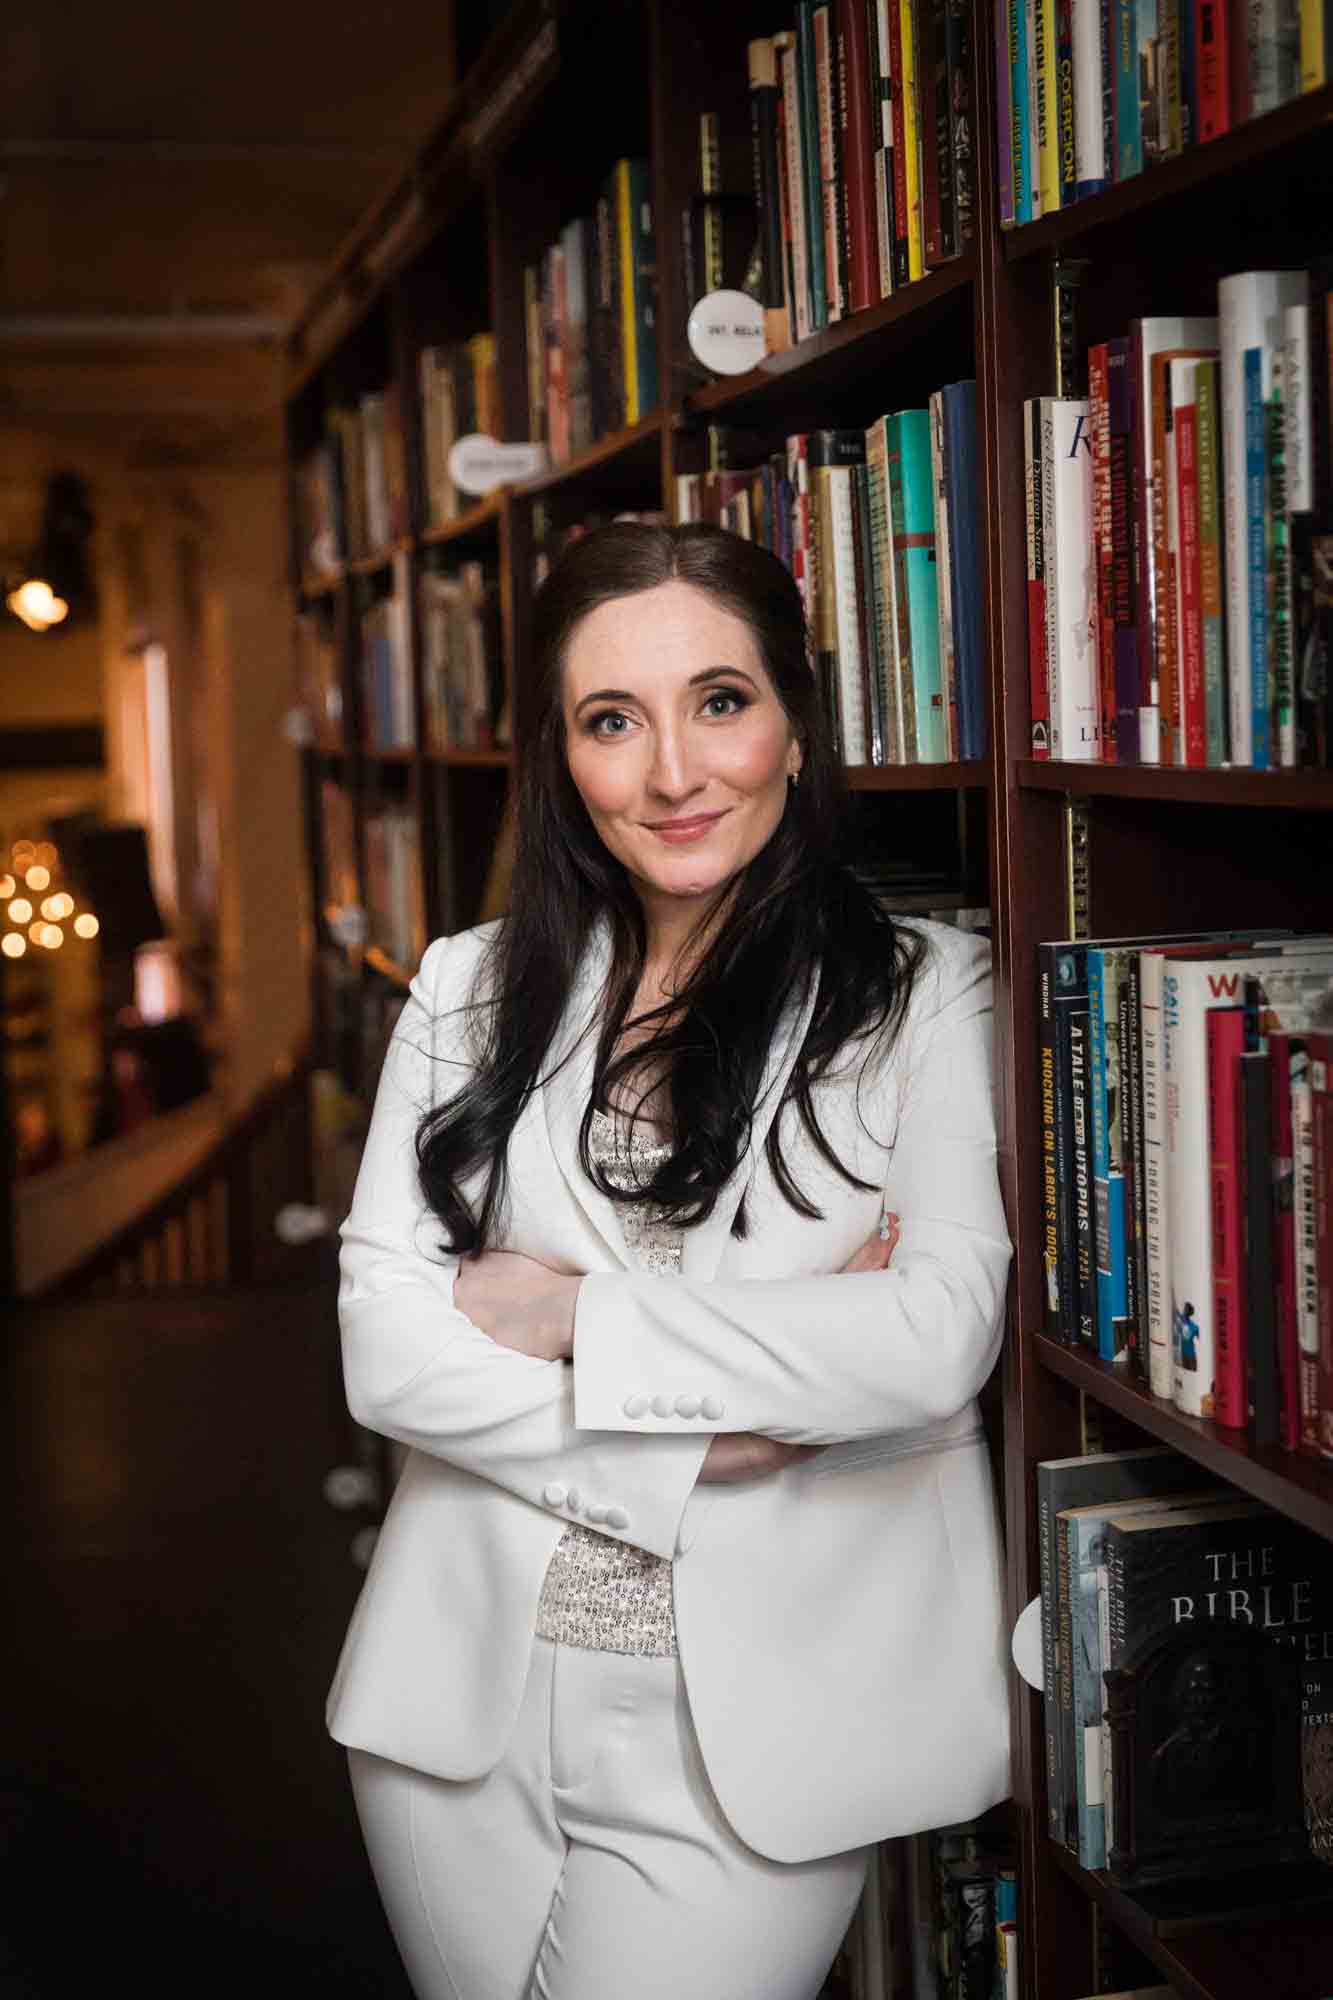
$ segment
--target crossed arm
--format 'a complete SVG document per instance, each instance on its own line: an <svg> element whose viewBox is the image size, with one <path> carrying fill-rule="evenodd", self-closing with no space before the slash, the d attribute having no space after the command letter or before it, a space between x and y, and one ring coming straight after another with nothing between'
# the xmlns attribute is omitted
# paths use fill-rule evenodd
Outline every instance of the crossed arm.
<svg viewBox="0 0 1333 2000"><path fill-rule="evenodd" d="M546 1360L567 1360L573 1356L576 1302L582 1277L558 1273L518 1252L491 1251L462 1264L454 1288L455 1302L471 1321L500 1346ZM704 1483L730 1482L775 1472L799 1457L811 1455L824 1447L790 1444L753 1432L719 1433L711 1441L698 1477ZM887 1269L899 1234L898 1217L886 1214L883 1225L843 1266L844 1274Z"/></svg>

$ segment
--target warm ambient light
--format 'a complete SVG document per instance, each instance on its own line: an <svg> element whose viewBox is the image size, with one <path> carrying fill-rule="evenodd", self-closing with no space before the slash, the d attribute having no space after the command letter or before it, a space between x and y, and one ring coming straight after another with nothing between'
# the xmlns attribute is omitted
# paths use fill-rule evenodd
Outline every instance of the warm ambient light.
<svg viewBox="0 0 1333 2000"><path fill-rule="evenodd" d="M9 609L33 631L42 632L63 621L68 614L68 603L55 595L48 583L36 578L26 581L7 596L6 602Z"/></svg>
<svg viewBox="0 0 1333 2000"><path fill-rule="evenodd" d="M60 948L64 941L64 933L58 925L46 922L41 928L41 933L38 941L46 948L52 950Z"/></svg>
<svg viewBox="0 0 1333 2000"><path fill-rule="evenodd" d="M50 883L50 871L44 866L36 862L25 872L25 881L28 888L35 892L40 892L48 888Z"/></svg>
<svg viewBox="0 0 1333 2000"><path fill-rule="evenodd" d="M34 843L29 839L21 838L13 843L11 850L11 855L16 867L23 868L38 858Z"/></svg>
<svg viewBox="0 0 1333 2000"><path fill-rule="evenodd" d="M97 935L100 926L97 917L90 913L83 913L75 918L73 927L77 935L82 938L91 938Z"/></svg>
<svg viewBox="0 0 1333 2000"><path fill-rule="evenodd" d="M17 887L16 879L12 874L6 873L0 877L0 899L6 899L13 896Z"/></svg>
<svg viewBox="0 0 1333 2000"><path fill-rule="evenodd" d="M0 941L0 952L11 958L18 958L26 953L26 940L21 934L14 932L9 932Z"/></svg>
<svg viewBox="0 0 1333 2000"><path fill-rule="evenodd" d="M32 918L33 906L28 899L21 897L15 897L10 903L8 912L10 921L16 924L25 924Z"/></svg>
<svg viewBox="0 0 1333 2000"><path fill-rule="evenodd" d="M43 865L53 869L56 865L58 860L58 850L54 843L47 841L42 841L35 847L35 859Z"/></svg>
<svg viewBox="0 0 1333 2000"><path fill-rule="evenodd" d="M45 898L40 907L42 916L51 920L62 920L72 915L74 908L73 898L67 892L58 892Z"/></svg>

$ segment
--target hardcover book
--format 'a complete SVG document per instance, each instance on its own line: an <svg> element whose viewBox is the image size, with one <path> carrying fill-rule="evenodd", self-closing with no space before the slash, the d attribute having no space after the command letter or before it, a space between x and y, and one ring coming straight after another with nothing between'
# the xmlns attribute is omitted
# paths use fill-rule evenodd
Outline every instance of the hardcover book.
<svg viewBox="0 0 1333 2000"><path fill-rule="evenodd" d="M1244 1869L1256 1864L1309 1859L1299 1768L1299 1704L1305 1670L1333 1658L1333 1546L1254 1500L1190 1508L1113 1513L1107 1522L1103 1593L1113 1792L1110 1870L1125 1883Z"/></svg>

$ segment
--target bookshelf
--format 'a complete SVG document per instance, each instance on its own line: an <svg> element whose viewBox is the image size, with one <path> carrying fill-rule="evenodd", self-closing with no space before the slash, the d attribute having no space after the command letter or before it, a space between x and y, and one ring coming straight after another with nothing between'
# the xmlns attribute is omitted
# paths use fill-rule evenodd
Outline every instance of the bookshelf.
<svg viewBox="0 0 1333 2000"><path fill-rule="evenodd" d="M1068 854L1076 822L1087 840L1090 936L1247 922L1333 928L1333 875L1327 865L1333 773L1039 762L1031 758L1022 408L1025 397L1054 393L1053 262L1078 259L1077 346L1121 334L1135 313L1209 311L1221 275L1333 253L1333 88L1325 86L1085 201L1017 229L1001 229L994 173L996 101L993 0L973 0L977 194L975 237L954 260L734 379L707 380L684 350L679 215L695 185L694 135L701 111L716 111L738 187L749 187L745 41L785 25L787 7L750 0L723 10L705 0L530 0L479 49L415 167L368 215L319 289L292 340L286 414L293 465L310 449L333 402L398 382L407 462L416 463L415 367L423 346L494 332L502 437L527 435L523 271L570 214L583 213L615 158L648 157L657 227L659 406L526 484L505 488L432 525L410 477L407 527L390 544L316 574L293 559L293 598L333 636L342 670L342 724L322 721L304 759L317 909L330 904L321 803L328 782L346 794L358 899L364 906L367 823L387 805L416 823L413 924L422 939L478 921L526 718L533 564L544 525L558 530L593 511L670 509L678 471L696 469L705 427L728 423L767 432L869 422L963 376L976 375L990 754L978 762L863 767L848 774L858 826L885 839L900 824L971 830L960 846L984 846L994 927L1002 1173L1015 1248L1011 1324L996 1406L1013 1614L1038 1593L1034 1465L1079 1450L1090 1429L1115 1442L1162 1441L1333 1541L1333 1470L1183 1416L1093 1358L1044 1337L1036 945L1070 934ZM1084 1872L1046 1836L1040 1700L1014 1685L1014 1834L1020 1868L1023 1989L1032 2000L1072 2000L1106 1985L1167 1978L1194 2000L1229 2000L1265 1986L1297 2000L1317 2000L1333 1953L1333 1913L1165 1928L1143 1902ZM435 559L483 562L495 580L507 742L425 749L418 577ZM410 577L414 747L372 751L356 668L357 594L396 558ZM321 917L319 958L364 1005L389 1008L414 962L382 935L345 947ZM366 1090L368 1040L324 992L318 1013L347 1084Z"/></svg>

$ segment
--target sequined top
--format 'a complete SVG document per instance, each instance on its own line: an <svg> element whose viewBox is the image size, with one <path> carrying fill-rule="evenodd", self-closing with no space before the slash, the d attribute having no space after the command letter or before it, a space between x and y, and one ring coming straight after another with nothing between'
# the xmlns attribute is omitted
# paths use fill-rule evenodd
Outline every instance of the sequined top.
<svg viewBox="0 0 1333 2000"><path fill-rule="evenodd" d="M671 1562L577 1523L567 1528L553 1553L543 1584L536 1625L537 1635L569 1645L640 1655L676 1654ZM640 1130L627 1135L612 1118L596 1110L590 1134L592 1156L614 1186L628 1187L648 1179L669 1148ZM632 1256L640 1267L657 1275L679 1275L682 1243L681 1228L666 1223L650 1208L631 1205L620 1210L623 1231Z"/></svg>

